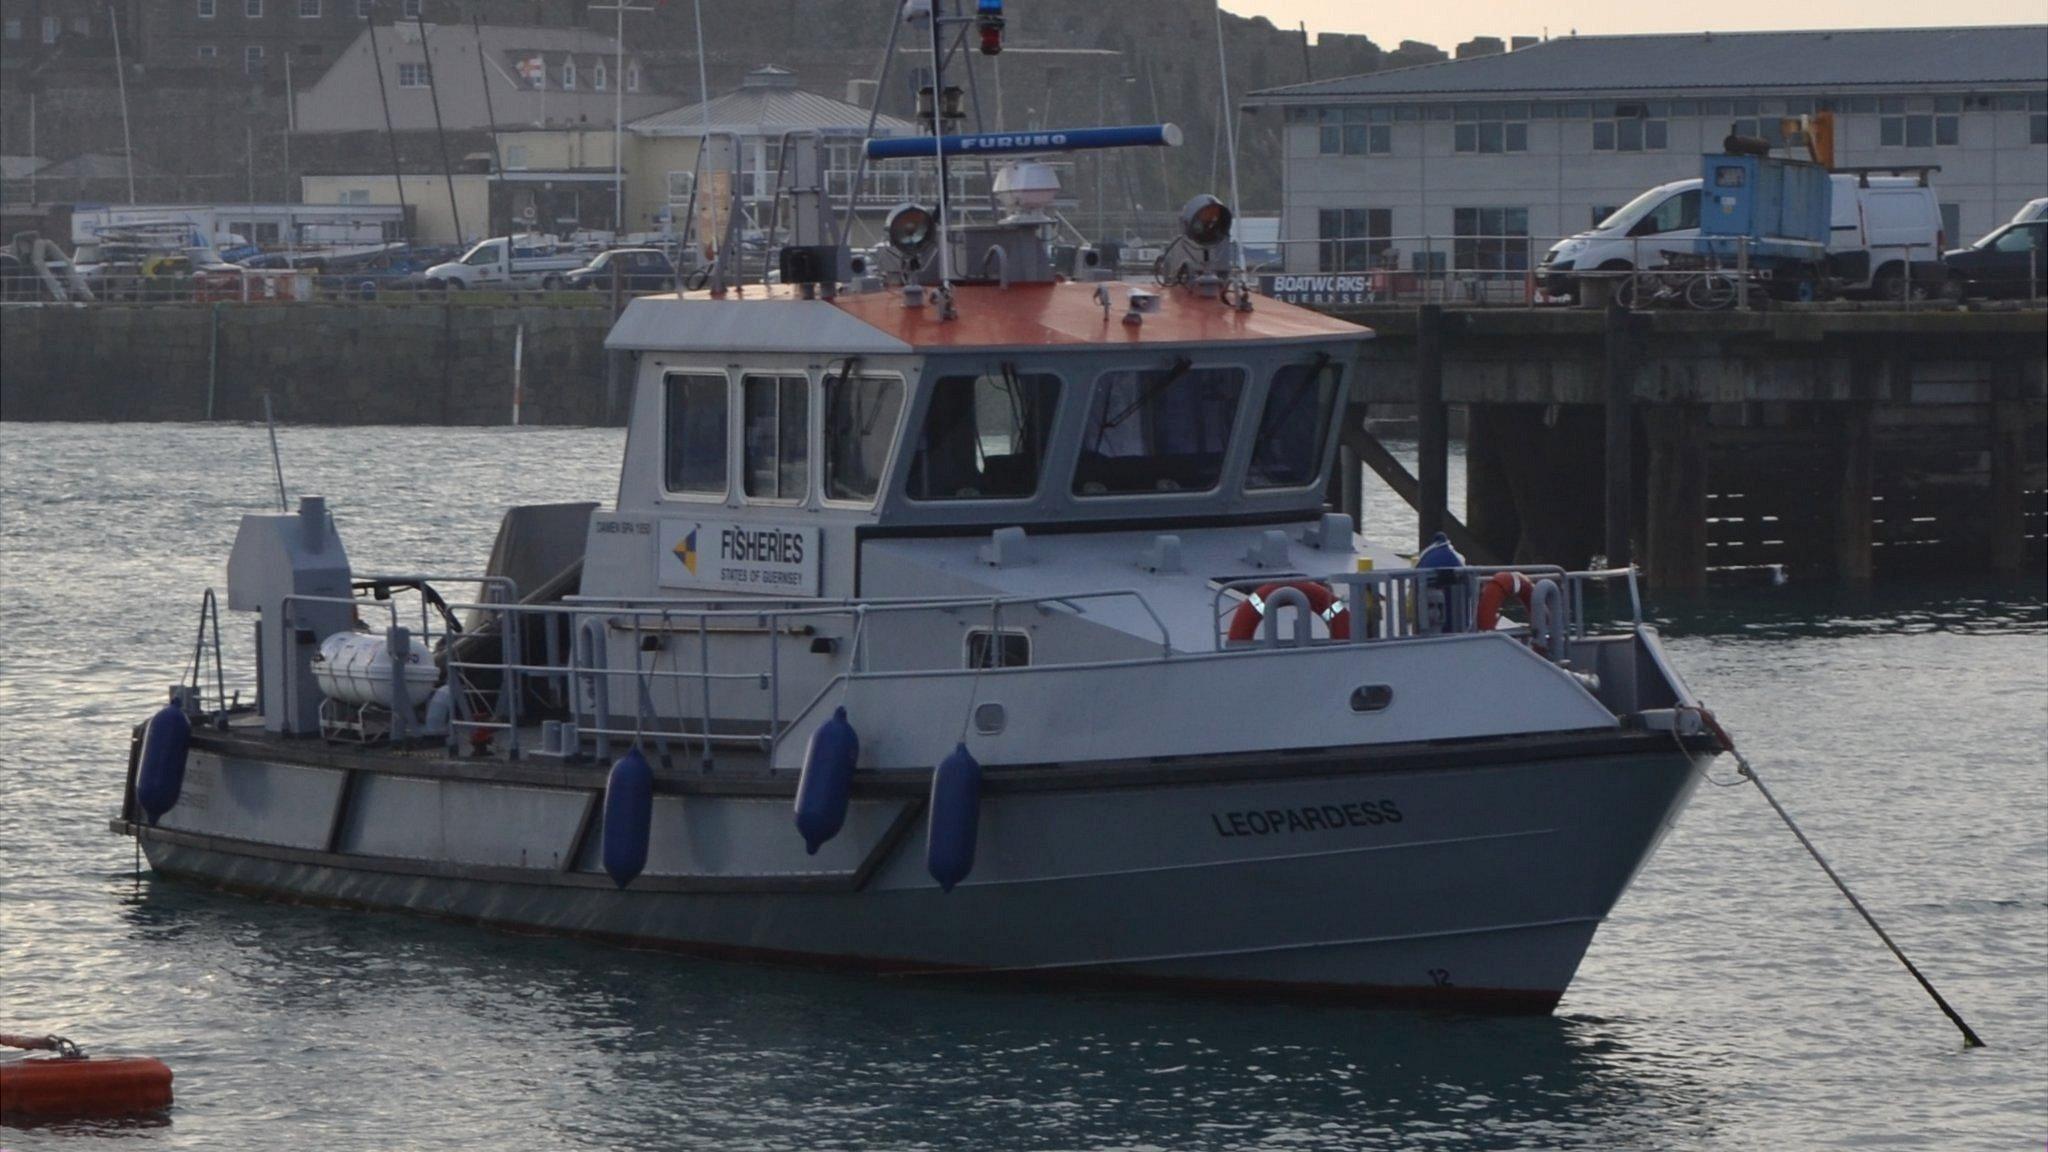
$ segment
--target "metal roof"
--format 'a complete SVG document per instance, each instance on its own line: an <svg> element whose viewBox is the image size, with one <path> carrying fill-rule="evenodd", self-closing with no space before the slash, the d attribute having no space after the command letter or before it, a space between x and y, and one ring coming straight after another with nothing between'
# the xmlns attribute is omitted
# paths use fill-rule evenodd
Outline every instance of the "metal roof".
<svg viewBox="0 0 2048 1152"><path fill-rule="evenodd" d="M866 129L870 113L867 108L799 89L792 73L770 66L750 72L739 89L702 103L667 110L629 123L628 129L642 135L694 137L709 132L731 132L746 136L779 135L784 132L809 129L861 133ZM908 122L885 114L876 119L876 135L908 135L920 131Z"/></svg>
<svg viewBox="0 0 2048 1152"><path fill-rule="evenodd" d="M1560 37L1512 52L1267 89L1252 94L1255 101L1281 103L1343 97L1424 98L1459 95L1496 95L1586 91L1642 92L1771 91L1822 90L1859 87L2048 85L2048 25L1942 28L1862 29Z"/></svg>

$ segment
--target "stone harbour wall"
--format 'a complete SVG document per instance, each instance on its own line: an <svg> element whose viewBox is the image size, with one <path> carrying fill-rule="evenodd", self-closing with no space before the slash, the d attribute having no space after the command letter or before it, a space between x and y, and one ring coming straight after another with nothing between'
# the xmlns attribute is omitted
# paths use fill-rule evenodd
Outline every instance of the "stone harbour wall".
<svg viewBox="0 0 2048 1152"><path fill-rule="evenodd" d="M29 421L142 421L261 420L266 392L280 421L302 424L498 424L510 422L515 339L524 327L522 423L591 426L622 423L629 385L611 386L603 340L612 320L608 308L531 304L339 304L41 305L0 307L0 419Z"/></svg>

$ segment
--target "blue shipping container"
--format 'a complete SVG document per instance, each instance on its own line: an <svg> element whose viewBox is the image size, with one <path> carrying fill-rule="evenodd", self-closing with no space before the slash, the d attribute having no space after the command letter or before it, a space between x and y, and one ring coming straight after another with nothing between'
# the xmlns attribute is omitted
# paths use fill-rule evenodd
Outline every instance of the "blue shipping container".
<svg viewBox="0 0 2048 1152"><path fill-rule="evenodd" d="M1702 162L1703 195L1700 230L1703 250L1731 261L1737 252L1736 239L1748 238L1752 263L1786 260L1817 261L1823 258L1830 235L1833 184L1826 169L1810 162L1750 155L1706 154Z"/></svg>

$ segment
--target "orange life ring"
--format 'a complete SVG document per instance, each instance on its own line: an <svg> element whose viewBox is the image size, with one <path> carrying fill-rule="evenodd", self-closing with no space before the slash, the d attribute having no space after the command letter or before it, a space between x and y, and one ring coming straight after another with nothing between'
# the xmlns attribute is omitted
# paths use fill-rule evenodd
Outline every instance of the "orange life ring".
<svg viewBox="0 0 2048 1152"><path fill-rule="evenodd" d="M1228 639L1234 643L1254 639L1266 614L1269 595L1283 588L1294 588L1306 597L1312 610L1326 622L1331 639L1346 640L1350 635L1350 619L1347 607L1327 585L1310 581L1278 581L1261 586L1237 608L1231 620Z"/></svg>
<svg viewBox="0 0 2048 1152"><path fill-rule="evenodd" d="M1502 604L1511 594L1521 602L1525 615L1530 612L1535 583L1521 572L1497 572L1482 587L1476 609L1475 630L1481 632L1492 631L1498 626Z"/></svg>

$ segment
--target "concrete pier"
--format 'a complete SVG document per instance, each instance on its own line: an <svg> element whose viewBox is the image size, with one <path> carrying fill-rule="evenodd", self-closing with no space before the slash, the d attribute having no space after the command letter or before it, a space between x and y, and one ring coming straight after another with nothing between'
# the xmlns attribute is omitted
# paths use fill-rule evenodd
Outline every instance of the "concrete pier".
<svg viewBox="0 0 2048 1152"><path fill-rule="evenodd" d="M1712 571L1778 567L1796 579L1860 583L1934 571L2016 575L2042 567L2048 481L2048 311L2036 308L1901 311L1798 309L1718 313L1562 309L1437 311L1367 307L1330 310L1380 331L1354 374L1346 434L1377 412L1416 405L1425 473L1437 442L1435 410L1463 408L1467 424L1468 522L1460 526L1424 484L1411 496L1423 524L1445 522L1497 559L1636 562L1659 587L1698 588Z"/></svg>

